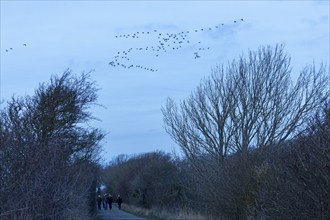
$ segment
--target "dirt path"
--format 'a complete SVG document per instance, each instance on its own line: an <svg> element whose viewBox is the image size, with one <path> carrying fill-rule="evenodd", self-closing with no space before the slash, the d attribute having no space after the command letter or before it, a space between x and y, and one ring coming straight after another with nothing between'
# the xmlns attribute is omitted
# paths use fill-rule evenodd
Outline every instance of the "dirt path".
<svg viewBox="0 0 330 220"><path fill-rule="evenodd" d="M147 220L147 219L135 216L131 214L118 209L119 208L115 205L113 205L112 210L106 209L108 210L104 210L103 208L100 210L98 210L98 216L102 217L103 220Z"/></svg>

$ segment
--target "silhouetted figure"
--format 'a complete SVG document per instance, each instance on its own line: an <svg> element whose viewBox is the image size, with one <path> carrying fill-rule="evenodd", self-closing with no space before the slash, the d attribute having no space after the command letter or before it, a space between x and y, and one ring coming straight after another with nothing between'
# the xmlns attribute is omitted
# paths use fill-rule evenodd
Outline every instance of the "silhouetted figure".
<svg viewBox="0 0 330 220"><path fill-rule="evenodd" d="M104 194L104 196L102 202L103 200L103 207L105 211L107 208L107 194Z"/></svg>
<svg viewBox="0 0 330 220"><path fill-rule="evenodd" d="M118 208L121 209L121 205L123 201L120 195L118 195L117 200Z"/></svg>
<svg viewBox="0 0 330 220"><path fill-rule="evenodd" d="M98 209L100 210L101 208L102 199L101 195L98 195L97 200Z"/></svg>
<svg viewBox="0 0 330 220"><path fill-rule="evenodd" d="M112 194L109 194L107 200L108 205L109 203L109 210L113 209L112 208L113 198L111 195Z"/></svg>

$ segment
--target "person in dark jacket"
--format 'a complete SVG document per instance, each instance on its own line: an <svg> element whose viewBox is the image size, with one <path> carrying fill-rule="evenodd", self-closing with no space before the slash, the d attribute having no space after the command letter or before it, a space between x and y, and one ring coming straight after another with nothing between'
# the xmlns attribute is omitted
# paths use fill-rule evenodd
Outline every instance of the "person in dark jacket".
<svg viewBox="0 0 330 220"><path fill-rule="evenodd" d="M107 194L104 194L103 201L103 207L105 211L107 208Z"/></svg>
<svg viewBox="0 0 330 220"><path fill-rule="evenodd" d="M98 195L97 200L98 209L100 210L101 208L102 199L101 195Z"/></svg>
<svg viewBox="0 0 330 220"><path fill-rule="evenodd" d="M118 208L121 209L121 205L123 201L120 195L118 195L117 200Z"/></svg>
<svg viewBox="0 0 330 220"><path fill-rule="evenodd" d="M112 208L113 196L112 198L111 194L109 194L107 200L108 205L109 203L109 210L113 209Z"/></svg>

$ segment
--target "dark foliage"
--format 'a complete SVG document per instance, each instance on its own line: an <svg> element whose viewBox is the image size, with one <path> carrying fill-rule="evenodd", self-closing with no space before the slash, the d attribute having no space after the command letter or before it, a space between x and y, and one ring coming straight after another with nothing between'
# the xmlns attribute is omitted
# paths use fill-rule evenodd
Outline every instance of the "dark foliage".
<svg viewBox="0 0 330 220"><path fill-rule="evenodd" d="M107 191L113 194L121 194L126 203L128 203L147 208L156 207L172 207L177 206L177 202L181 199L181 191L182 191L179 179L177 168L170 156L161 152L156 152L152 153L148 153L135 156L129 157L124 160L118 158L107 167L104 172L104 181L107 187Z"/></svg>
<svg viewBox="0 0 330 220"><path fill-rule="evenodd" d="M97 98L95 83L90 80L88 74L83 74L77 78L70 71L66 71L61 77L53 76L49 84L41 84L32 97L14 98L8 102L7 108L1 109L0 128L0 215L1 219L88 219L92 211L88 206L88 200L92 199L91 188L95 186L95 175L97 168L96 163L99 156L99 142L104 136L100 130L86 126L86 123L92 119L92 115L86 110L95 103Z"/></svg>

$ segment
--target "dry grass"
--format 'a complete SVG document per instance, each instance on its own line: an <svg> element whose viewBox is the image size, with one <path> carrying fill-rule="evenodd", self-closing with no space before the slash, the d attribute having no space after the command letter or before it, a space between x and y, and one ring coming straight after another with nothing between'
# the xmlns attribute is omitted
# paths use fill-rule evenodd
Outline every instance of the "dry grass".
<svg viewBox="0 0 330 220"><path fill-rule="evenodd" d="M141 216L151 220L211 220L213 219L208 216L202 215L201 213L197 213L193 211L194 210L188 208L180 210L173 210L153 209L145 209L137 207L126 205L124 205L123 208L124 210L139 216Z"/></svg>

